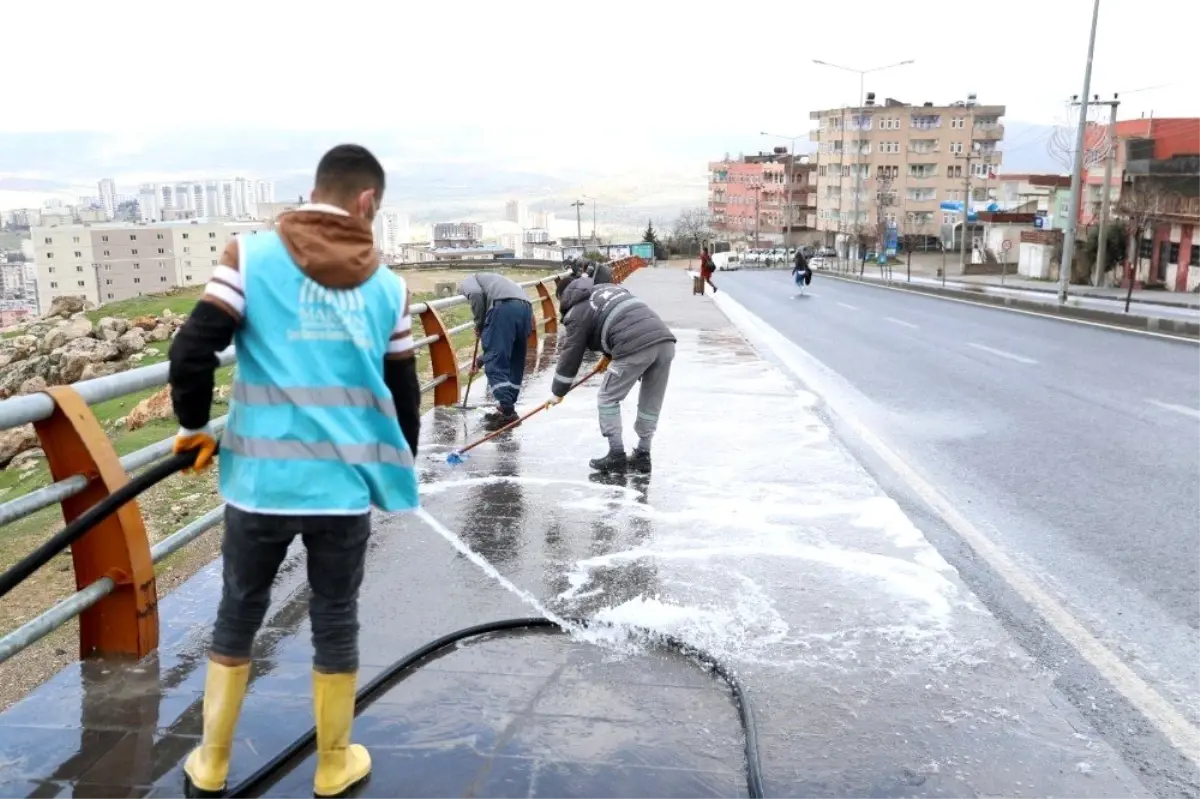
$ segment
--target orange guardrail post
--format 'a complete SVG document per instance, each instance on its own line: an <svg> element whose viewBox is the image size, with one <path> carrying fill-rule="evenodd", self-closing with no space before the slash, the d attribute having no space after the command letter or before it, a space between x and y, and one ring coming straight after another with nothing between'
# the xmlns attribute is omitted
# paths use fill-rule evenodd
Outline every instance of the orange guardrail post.
<svg viewBox="0 0 1200 799"><path fill-rule="evenodd" d="M458 403L460 395L458 364L452 341L440 316L435 309L427 305L425 310L419 314L423 331L426 336L438 336L437 340L428 345L433 376L437 378L446 375L446 379L434 388L434 404L438 406L454 405Z"/></svg>
<svg viewBox="0 0 1200 799"><path fill-rule="evenodd" d="M552 334L557 332L557 314L552 295L545 282L539 282L536 287L540 299L543 315L545 320L545 334Z"/></svg>
<svg viewBox="0 0 1200 799"><path fill-rule="evenodd" d="M80 658L96 655L122 654L140 658L157 649L159 632L155 573L143 520L137 502L132 500L99 524L70 547L77 589L83 589L105 576L113 580L115 590L80 615ZM69 523L129 480L109 439L83 398L70 386L58 386L44 392L56 402L52 416L34 424L54 482L79 474L90 480L83 491L60 502L65 523Z"/></svg>

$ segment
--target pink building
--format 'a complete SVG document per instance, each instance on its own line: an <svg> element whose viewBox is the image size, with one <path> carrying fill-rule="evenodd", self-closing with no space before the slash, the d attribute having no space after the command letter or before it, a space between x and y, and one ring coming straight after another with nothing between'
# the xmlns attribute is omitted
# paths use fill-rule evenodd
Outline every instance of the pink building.
<svg viewBox="0 0 1200 799"><path fill-rule="evenodd" d="M709 163L709 209L714 230L731 240L751 241L751 246L766 246L782 243L787 232L789 243L797 243L805 232L812 233L815 226L815 185L813 178L814 165L808 163L806 156L795 156L789 171L787 153L762 153L737 160L727 160ZM791 209L786 204L789 193L791 197Z"/></svg>

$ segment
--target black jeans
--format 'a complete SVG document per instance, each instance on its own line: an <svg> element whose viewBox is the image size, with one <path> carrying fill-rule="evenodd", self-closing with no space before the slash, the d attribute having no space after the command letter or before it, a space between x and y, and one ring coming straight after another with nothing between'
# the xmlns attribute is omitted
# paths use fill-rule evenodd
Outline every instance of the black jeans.
<svg viewBox="0 0 1200 799"><path fill-rule="evenodd" d="M269 606L271 587L294 536L301 536L307 552L307 575L311 592L309 604L315 669L325 673L350 673L358 670L358 595L363 580L365 558L371 527L370 514L347 516L297 516L260 514L243 511L227 505L224 516L223 563L223 589L211 648L214 654L232 658L250 658L254 637L261 626Z"/></svg>

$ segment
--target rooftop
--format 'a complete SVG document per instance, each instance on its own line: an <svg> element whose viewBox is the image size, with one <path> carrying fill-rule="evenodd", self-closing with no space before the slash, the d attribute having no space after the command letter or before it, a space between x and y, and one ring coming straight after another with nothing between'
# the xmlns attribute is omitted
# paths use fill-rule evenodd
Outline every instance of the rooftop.
<svg viewBox="0 0 1200 799"><path fill-rule="evenodd" d="M138 221L75 222L68 224L58 224L34 226L31 230L48 229L84 228L95 229L161 228L169 228L209 224L246 227L261 226L267 224L267 220L256 220L217 218L206 218L199 218L148 222Z"/></svg>

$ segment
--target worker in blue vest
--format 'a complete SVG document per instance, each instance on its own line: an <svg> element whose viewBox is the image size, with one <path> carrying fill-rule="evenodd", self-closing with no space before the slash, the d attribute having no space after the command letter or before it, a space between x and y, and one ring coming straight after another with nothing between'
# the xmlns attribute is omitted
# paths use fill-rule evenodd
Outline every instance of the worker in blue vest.
<svg viewBox="0 0 1200 799"><path fill-rule="evenodd" d="M496 411L486 415L485 429L497 430L519 420L515 407L523 380L528 339L533 325L532 305L524 289L505 276L494 273L477 273L466 278L459 284L459 292L468 299L472 312L476 334L479 338L482 350L472 367L473 371L484 370L492 396L498 405Z"/></svg>
<svg viewBox="0 0 1200 799"><path fill-rule="evenodd" d="M373 242L372 225L386 185L383 168L369 150L344 144L327 152L317 167L312 203L279 217L276 231L237 237L226 247L204 293L169 349L171 394L179 424L175 452L198 451L191 471L204 471L212 462L217 440L209 422L218 353L234 343L239 358L229 417L220 445L220 487L224 500L223 587L206 674L202 743L185 760L185 792L190 796L221 795L226 788L235 729L248 683L253 642L267 611L272 583L293 539L300 535L306 548L314 658L312 679L317 751L314 791L317 796L336 796L361 783L372 769L367 749L350 742L358 668L358 600L371 528L371 507L403 512L419 506L414 463L420 428L420 402L408 292L403 280L381 264Z"/></svg>

